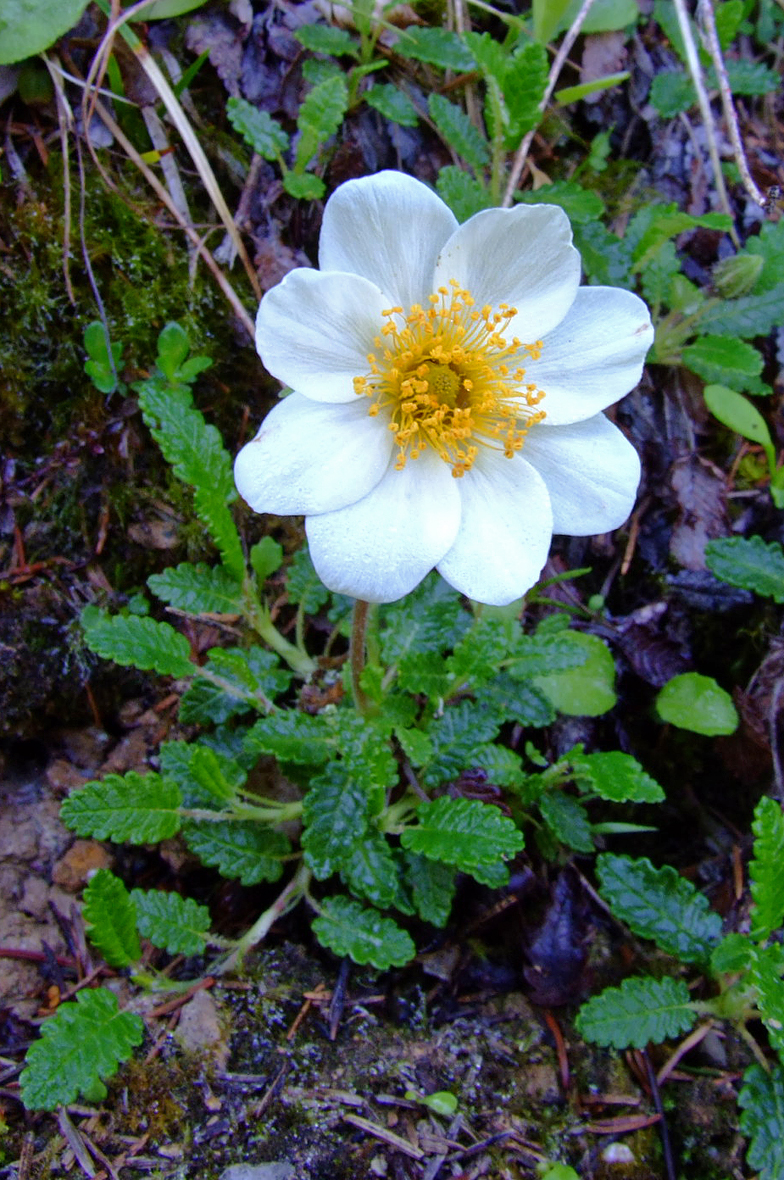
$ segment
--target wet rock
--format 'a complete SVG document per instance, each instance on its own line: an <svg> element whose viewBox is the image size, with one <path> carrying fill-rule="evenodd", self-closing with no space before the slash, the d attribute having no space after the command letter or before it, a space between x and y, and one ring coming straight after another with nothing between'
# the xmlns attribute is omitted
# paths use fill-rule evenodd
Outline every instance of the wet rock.
<svg viewBox="0 0 784 1180"><path fill-rule="evenodd" d="M258 1165L238 1164L232 1165L221 1174L219 1180L295 1180L295 1170L293 1166L285 1162L274 1162Z"/></svg>
<svg viewBox="0 0 784 1180"><path fill-rule="evenodd" d="M69 892L76 892L86 885L90 878L98 869L111 867L112 857L103 846L95 841L81 839L77 839L55 865L52 871L52 881Z"/></svg>

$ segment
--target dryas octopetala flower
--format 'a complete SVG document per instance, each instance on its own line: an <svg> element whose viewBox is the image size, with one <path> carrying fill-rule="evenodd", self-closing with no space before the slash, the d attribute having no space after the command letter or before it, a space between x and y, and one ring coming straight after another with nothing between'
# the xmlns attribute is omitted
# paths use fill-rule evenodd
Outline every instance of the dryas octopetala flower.
<svg viewBox="0 0 784 1180"><path fill-rule="evenodd" d="M580 256L573 246L568 218L559 207L538 204L482 211L460 226L447 206L429 188L405 174L390 171L342 184L326 204L320 240L320 270L296 268L263 297L257 320L257 348L268 371L295 390L269 413L256 438L242 449L235 464L236 487L255 511L305 515L311 558L327 588L371 602L395 601L413 589L433 567L457 589L479 602L501 605L518 598L535 583L547 557L553 532L587 536L621 526L632 508L641 471L637 454L624 435L600 412L636 386L653 332L646 306L623 288L580 287Z"/></svg>

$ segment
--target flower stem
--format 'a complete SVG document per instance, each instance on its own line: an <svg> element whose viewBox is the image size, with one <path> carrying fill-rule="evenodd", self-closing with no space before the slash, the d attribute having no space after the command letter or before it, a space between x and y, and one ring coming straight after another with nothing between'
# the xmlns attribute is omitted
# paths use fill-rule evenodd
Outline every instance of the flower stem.
<svg viewBox="0 0 784 1180"><path fill-rule="evenodd" d="M276 920L295 907L307 891L311 876L310 871L303 863L293 878L270 907L264 911L253 925L236 943L233 951L219 968L219 974L227 974L242 963L244 957L249 950L263 940Z"/></svg>
<svg viewBox="0 0 784 1180"><path fill-rule="evenodd" d="M361 675L366 663L366 641L370 604L363 600L356 600L354 606L352 628L349 653L352 687L355 705L359 713L363 716L368 716L372 709L372 704L361 685Z"/></svg>

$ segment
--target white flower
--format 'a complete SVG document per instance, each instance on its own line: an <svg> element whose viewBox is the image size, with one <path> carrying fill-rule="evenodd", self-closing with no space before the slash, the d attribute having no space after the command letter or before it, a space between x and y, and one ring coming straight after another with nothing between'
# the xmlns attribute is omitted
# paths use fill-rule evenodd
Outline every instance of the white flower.
<svg viewBox="0 0 784 1180"><path fill-rule="evenodd" d="M559 207L538 204L482 211L460 226L449 209L427 186L401 173L388 171L340 185L326 205L320 241L320 270L296 268L263 298L257 318L257 350L270 373L295 390L269 413L256 438L237 455L235 474L238 490L255 511L304 515L312 560L326 587L359 599L387 603L407 594L433 569L471 599L501 606L519 597L535 583L547 557L552 534L589 535L620 527L633 507L640 472L639 457L620 431L600 412L635 387L654 334L646 306L637 296L623 289L580 286L580 264L567 217Z"/></svg>

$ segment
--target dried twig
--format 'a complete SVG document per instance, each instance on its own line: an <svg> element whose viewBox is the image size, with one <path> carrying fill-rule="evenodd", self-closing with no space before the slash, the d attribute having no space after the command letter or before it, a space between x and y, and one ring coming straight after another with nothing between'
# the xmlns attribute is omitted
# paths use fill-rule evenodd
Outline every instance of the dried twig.
<svg viewBox="0 0 784 1180"><path fill-rule="evenodd" d="M145 163L110 114L102 104L95 101L95 111L106 125L151 186L158 197L166 206L181 226L209 268L248 334L251 340L255 339L255 323L242 304L228 280L199 236L193 228L183 221L167 190Z"/></svg>
<svg viewBox="0 0 784 1180"><path fill-rule="evenodd" d="M68 135L73 127L73 113L66 97L60 70L54 66L46 54L42 54L53 84L55 94L57 115L63 163L63 193L64 197L63 220L63 272L66 291L71 304L75 306L76 300L71 283L70 272L71 191L70 162L68 147Z"/></svg>
<svg viewBox="0 0 784 1180"><path fill-rule="evenodd" d="M711 0L698 0L697 13L703 37L703 42L711 57L716 71L725 118L737 165L745 188L752 200L763 208L767 200L752 178L741 139L737 116L727 73L720 46Z"/></svg>
<svg viewBox="0 0 784 1180"><path fill-rule="evenodd" d="M566 33L554 59L549 75L546 89L539 109L544 111L549 101L563 66L593 3L593 0L584 0L570 28ZM526 134L517 151L502 202L502 207L507 208L512 205L514 193L519 183L536 129L534 128Z"/></svg>
<svg viewBox="0 0 784 1180"><path fill-rule="evenodd" d="M704 81L697 48L692 35L690 22L685 0L673 0L685 49L687 66L697 93L698 102L702 116L719 203L728 216L732 219L732 213L722 171L718 149L715 123ZM737 248L741 246L733 225L730 234Z"/></svg>

